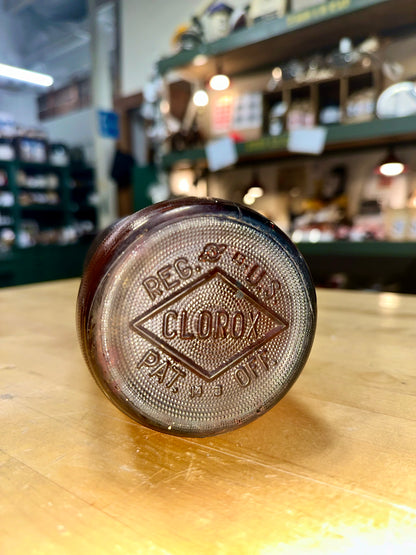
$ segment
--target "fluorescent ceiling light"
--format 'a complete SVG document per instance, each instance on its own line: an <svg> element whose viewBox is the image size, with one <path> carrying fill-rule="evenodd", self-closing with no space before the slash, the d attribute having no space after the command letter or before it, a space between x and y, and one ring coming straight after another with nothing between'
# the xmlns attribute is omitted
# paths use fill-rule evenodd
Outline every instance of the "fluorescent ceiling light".
<svg viewBox="0 0 416 555"><path fill-rule="evenodd" d="M0 76L24 82L45 87L48 87L52 85L54 81L52 77L49 75L44 74L27 70L13 66L6 65L0 63Z"/></svg>

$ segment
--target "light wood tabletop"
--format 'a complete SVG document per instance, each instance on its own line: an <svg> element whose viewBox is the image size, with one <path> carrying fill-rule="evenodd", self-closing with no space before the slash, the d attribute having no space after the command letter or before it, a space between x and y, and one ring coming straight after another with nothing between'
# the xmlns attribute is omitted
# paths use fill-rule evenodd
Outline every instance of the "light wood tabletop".
<svg viewBox="0 0 416 555"><path fill-rule="evenodd" d="M318 290L318 330L310 358L297 383L277 406L253 423L234 432L207 439L177 438L146 429L122 414L98 389L83 360L77 343L74 319L77 279L0 290L0 554L116 553L135 554L239 554L366 553L389 554L416 553L416 296Z"/></svg>

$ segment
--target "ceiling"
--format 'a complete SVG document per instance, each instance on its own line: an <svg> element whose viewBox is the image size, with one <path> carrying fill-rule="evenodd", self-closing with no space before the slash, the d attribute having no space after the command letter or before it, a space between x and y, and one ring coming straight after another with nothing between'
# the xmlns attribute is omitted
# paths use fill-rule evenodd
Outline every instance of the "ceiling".
<svg viewBox="0 0 416 555"><path fill-rule="evenodd" d="M61 87L76 77L83 77L91 71L91 59L89 46L90 40L88 13L88 0L2 0L0 7L0 62L50 74L55 78L55 87ZM110 51L115 49L115 31L114 0L98 0L99 17L108 35L107 43ZM3 81L0 86L11 86Z"/></svg>

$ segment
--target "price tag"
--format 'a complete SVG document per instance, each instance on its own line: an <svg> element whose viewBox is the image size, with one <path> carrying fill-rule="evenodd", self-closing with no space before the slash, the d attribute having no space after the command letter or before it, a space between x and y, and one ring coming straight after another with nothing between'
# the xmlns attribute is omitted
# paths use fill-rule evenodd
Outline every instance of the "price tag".
<svg viewBox="0 0 416 555"><path fill-rule="evenodd" d="M206 146L206 154L209 171L215 171L231 165L237 162L238 158L238 153L234 141L229 137L226 137L208 142Z"/></svg>
<svg viewBox="0 0 416 555"><path fill-rule="evenodd" d="M325 147L327 135L327 127L315 127L313 128L301 128L293 130L289 132L287 148L290 152L311 154L315 154L317 155L322 153Z"/></svg>

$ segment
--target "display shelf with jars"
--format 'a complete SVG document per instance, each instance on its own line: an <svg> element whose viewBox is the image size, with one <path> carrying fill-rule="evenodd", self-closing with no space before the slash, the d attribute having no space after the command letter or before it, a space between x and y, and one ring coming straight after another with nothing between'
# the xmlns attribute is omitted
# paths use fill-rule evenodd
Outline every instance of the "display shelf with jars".
<svg viewBox="0 0 416 555"><path fill-rule="evenodd" d="M416 132L416 14L413 1L364 0L268 2L252 1L248 10L238 18L220 3L206 3L204 13L198 13L189 26L175 37L177 52L159 61L159 72L166 77L174 69L193 89L185 116L175 121L175 98L160 86L159 109L153 99L157 119L149 127L149 141L158 144L162 169L169 175L172 194L195 194L202 175L208 195L245 203L262 212L290 234L308 259L318 283L412 292L416 262L416 168L414 164ZM212 146L217 145L217 158L223 158L219 142L226 137L231 154L222 165L212 162ZM212 79L214 75L222 79L220 86ZM258 197L248 194L253 190L262 192ZM144 91L144 110L149 101ZM273 5L276 13L266 13ZM175 185L181 182L181 193Z"/></svg>
<svg viewBox="0 0 416 555"><path fill-rule="evenodd" d="M192 78L205 79L216 72L219 59L228 75L233 75L273 65L277 60L293 58L302 56L306 49L326 49L336 43L341 37L346 35L357 41L368 35L382 32L386 29L397 29L416 24L416 16L413 0L318 0L281 2L265 2L264 16L252 13L243 14L238 18L229 16L230 21L221 27L217 40L206 41L211 19L215 18L215 13L197 14L197 24L193 23L185 30L184 35L178 37L178 52L161 59L158 63L159 72L163 75L173 70L180 70L182 74ZM278 17L271 17L267 12L267 6L275 6ZM255 8L260 2L251 1ZM201 63L202 55L205 63Z"/></svg>
<svg viewBox="0 0 416 555"><path fill-rule="evenodd" d="M97 206L98 198L95 186L95 176L93 168L85 164L75 164L70 166L70 197L72 218L79 237L87 238L95 234L97 223Z"/></svg>
<svg viewBox="0 0 416 555"><path fill-rule="evenodd" d="M325 147L325 151L352 151L359 148L402 143L413 143L416 138L416 115L399 118L390 118L382 120L375 119L370 121L346 125L340 124L331 125L328 129ZM277 136L263 135L257 139L235 143L239 163L267 160L278 158L299 157L298 153L291 153L287 151L288 133L284 132ZM176 167L192 167L196 163L200 166L206 166L207 162L205 149L200 147L181 151L174 151L164 155L163 162L165 169L170 170Z"/></svg>
<svg viewBox="0 0 416 555"><path fill-rule="evenodd" d="M409 33L400 38L371 37L354 44L350 38L343 37L327 51L316 51L304 58L275 61L275 67L268 70L258 70L248 75L235 76L224 90L214 90L208 83L195 94L205 93L207 100L202 104L191 98L188 112L194 114L192 134L200 140L192 142L189 125L183 120L181 135L189 138L181 143L175 140L177 132L168 137L162 146L164 167L169 168L179 163L206 161L205 144L227 134L234 140L239 163L248 159L292 156L297 151L291 147L290 134L299 129L309 129L318 126L325 128L326 137L322 151L340 149L351 150L366 146L406 142L415 140L416 99L415 88L412 84L416 77L416 58L408 53L416 44L416 34ZM257 101L259 105L257 118L253 107ZM404 60L399 63L397 49ZM169 114L166 119L169 127Z"/></svg>
<svg viewBox="0 0 416 555"><path fill-rule="evenodd" d="M311 157L248 164L205 175L209 195L246 204L265 215L290 235L308 261L317 284L325 286L341 285L351 288L379 289L412 293L416 292L416 173L414 145L403 145L395 149L394 154L404 165L402 173L390 177L382 174L380 169L389 155L387 150L379 147L366 151L344 153L336 152L328 153L318 159ZM177 169L171 173L171 182L180 182L186 194L194 194L193 169Z"/></svg>
<svg viewBox="0 0 416 555"><path fill-rule="evenodd" d="M0 258L1 262L0 285L13 285L75 276L79 275L86 252L94 234L96 223L96 209L93 194L94 185L91 173L88 190L93 202L87 206L78 206L73 195L73 180L69 163L53 163L22 160L16 156L14 159L0 160Z"/></svg>

